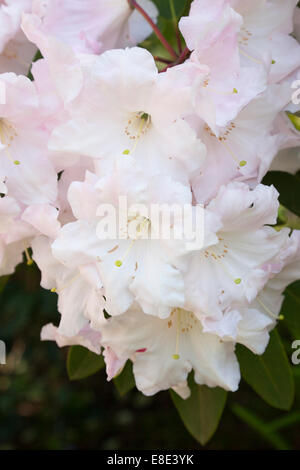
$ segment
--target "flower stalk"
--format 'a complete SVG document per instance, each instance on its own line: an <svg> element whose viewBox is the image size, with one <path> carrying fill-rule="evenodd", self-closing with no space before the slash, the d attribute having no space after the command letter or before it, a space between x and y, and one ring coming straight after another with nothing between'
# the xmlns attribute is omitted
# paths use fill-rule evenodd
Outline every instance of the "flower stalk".
<svg viewBox="0 0 300 470"><path fill-rule="evenodd" d="M137 2L136 0L128 0L129 3L131 7L136 9L145 19L149 24L160 41L165 48L169 53L171 57L172 57L176 60L178 57L177 53L175 51L171 45L163 35L161 31L160 30L147 13Z"/></svg>

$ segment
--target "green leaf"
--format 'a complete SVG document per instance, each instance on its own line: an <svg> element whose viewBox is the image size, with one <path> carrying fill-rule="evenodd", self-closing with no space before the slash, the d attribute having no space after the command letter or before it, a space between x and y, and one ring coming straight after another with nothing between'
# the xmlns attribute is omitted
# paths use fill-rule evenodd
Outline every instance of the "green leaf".
<svg viewBox="0 0 300 470"><path fill-rule="evenodd" d="M275 431L290 427L295 425L299 425L300 421L300 412L298 409L297 411L291 412L279 417L268 423L268 429L274 431Z"/></svg>
<svg viewBox="0 0 300 470"><path fill-rule="evenodd" d="M300 230L300 217L290 211L283 206L281 204L278 211L278 215L277 228L279 228L288 227L294 230Z"/></svg>
<svg viewBox="0 0 300 470"><path fill-rule="evenodd" d="M273 184L279 193L279 200L281 204L299 216L300 216L300 177L297 175L293 175L285 172L279 171L270 171L264 178L262 182L267 185L271 185Z"/></svg>
<svg viewBox="0 0 300 470"><path fill-rule="evenodd" d="M284 316L283 326L287 327L291 334L294 339L300 339L300 281L297 281L289 286L288 286L284 293L285 298L282 307L280 314Z"/></svg>
<svg viewBox="0 0 300 470"><path fill-rule="evenodd" d="M135 387L135 381L132 369L132 365L131 361L127 361L126 365L124 367L120 373L114 379L114 383L120 395L123 396L129 392L129 391Z"/></svg>
<svg viewBox="0 0 300 470"><path fill-rule="evenodd" d="M4 276L0 277L0 294L2 293L5 288L6 285L9 279L9 276Z"/></svg>
<svg viewBox="0 0 300 470"><path fill-rule="evenodd" d="M239 345L237 348L237 354L241 369L242 376L245 380L254 390L258 394L270 405L276 408L287 410L291 408L294 397L294 381L290 365L279 335L275 329L270 336L270 341L266 351L262 356L255 355L245 347Z"/></svg>
<svg viewBox="0 0 300 470"><path fill-rule="evenodd" d="M290 120L297 131L300 131L300 117L296 112L295 114L290 112L286 112L287 115Z"/></svg>
<svg viewBox="0 0 300 470"><path fill-rule="evenodd" d="M191 391L191 396L185 400L178 396L175 392L171 391L172 399L185 426L191 435L199 442L204 445L211 439L217 428L225 406L227 396L227 392L220 388L210 388L206 386L197 385L194 381L190 379L189 384Z"/></svg>
<svg viewBox="0 0 300 470"><path fill-rule="evenodd" d="M79 380L90 376L96 373L100 370L105 367L105 363L102 355L98 355L81 346L71 346L68 353L67 364L67 369L70 380Z"/></svg>
<svg viewBox="0 0 300 470"><path fill-rule="evenodd" d="M190 3L189 1L179 0L153 0L157 7L161 16L168 19L172 19L174 15L173 12L174 12L178 20L182 15L185 10L186 4L186 3Z"/></svg>
<svg viewBox="0 0 300 470"><path fill-rule="evenodd" d="M30 66L27 77L32 81L33 81L33 77L31 72L33 63L34 63L43 58L42 54L41 54L40 50L38 50L35 55Z"/></svg>
<svg viewBox="0 0 300 470"><path fill-rule="evenodd" d="M154 57L158 56L168 60L172 60L168 52L154 33L153 33L145 40L139 44L139 46L147 49ZM157 25L163 35L174 49L176 51L178 47L178 43L175 32L174 22L170 19L159 17ZM165 68L166 64L160 64L158 61L157 65L160 69ZM182 47L186 46L185 45L183 38L181 36Z"/></svg>
<svg viewBox="0 0 300 470"><path fill-rule="evenodd" d="M231 407L231 411L242 421L255 430L258 434L272 445L275 449L280 450L291 450L289 444L272 428L270 424L264 422L252 411L237 403L232 403Z"/></svg>

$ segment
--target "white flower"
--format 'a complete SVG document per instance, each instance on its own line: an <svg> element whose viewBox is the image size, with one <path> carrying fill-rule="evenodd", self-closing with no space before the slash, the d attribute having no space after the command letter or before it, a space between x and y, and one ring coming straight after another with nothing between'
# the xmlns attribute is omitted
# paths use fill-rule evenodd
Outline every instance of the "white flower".
<svg viewBox="0 0 300 470"><path fill-rule="evenodd" d="M56 334L53 329L47 331L51 333L51 339L57 339L60 344L70 342L70 344L75 344L75 337L82 337L81 332L86 329L89 325L93 326L94 322L97 328L103 305L102 283L98 272L96 266L87 264L86 265L78 264L71 269L65 266L52 256L51 249L51 239L41 236L35 238L31 244L33 252L33 258L41 271L42 276L41 283L42 287L58 294L58 309L61 314L60 324ZM44 332L44 338L50 336Z"/></svg>
<svg viewBox="0 0 300 470"><path fill-rule="evenodd" d="M118 234L106 239L96 231L101 218L96 213L101 204L109 204L116 209L117 217L120 213L119 196L126 197L129 209L131 204L145 204L148 208L152 203L163 204L191 204L192 197L190 188L174 181L169 177L153 177L148 181L131 156L127 156L116 162L111 175L100 178L88 172L84 183L73 183L70 187L68 196L74 214L78 221L65 225L52 246L54 256L71 269L76 264L96 263L103 285L106 302L106 309L110 315L117 315L126 311L136 298L146 313L157 315L164 318L168 316L173 307L183 305L184 301L184 286L182 276L174 260L184 251L183 242L179 241L145 238L143 233L151 231L151 215L137 212L128 213L130 217L127 221L127 226L138 221L142 229L140 235L129 233L121 239Z"/></svg>
<svg viewBox="0 0 300 470"><path fill-rule="evenodd" d="M36 18L40 18L43 32L71 46L78 53L99 53L109 49L120 48L137 45L152 33L152 29L140 13L131 8L127 0L66 0L62 2L58 0L33 0L33 14L26 17L26 21L33 23ZM158 13L156 6L149 0L138 1L155 23Z"/></svg>
<svg viewBox="0 0 300 470"><path fill-rule="evenodd" d="M296 40L289 35L293 30L293 15L297 4L297 0L288 0L284 2L280 0L272 0L267 2L263 0L231 0L232 7L243 17L243 24L239 38L239 49L241 57L245 63L254 66L264 63L269 70L269 82L273 83L281 80L300 66L300 47Z"/></svg>
<svg viewBox="0 0 300 470"><path fill-rule="evenodd" d="M21 209L17 202L11 197L6 196L0 198L0 276L7 275L13 273L16 266L18 264L23 260L23 251L29 246L30 240L34 232L31 227L20 219Z"/></svg>
<svg viewBox="0 0 300 470"><path fill-rule="evenodd" d="M219 386L232 391L237 389L240 377L239 368L234 352L234 344L222 342L217 336L209 333L204 333L200 322L193 313L182 309L174 309L169 318L164 320L146 315L140 310L134 308L125 314L108 320L101 328L103 346L109 346L121 362L129 358L133 361L133 370L137 388L147 395L152 395L162 390L175 388L186 398L188 394L186 381L189 372L194 368L196 384L205 384L211 387Z"/></svg>
<svg viewBox="0 0 300 470"><path fill-rule="evenodd" d="M250 301L255 298L261 286L261 278L264 274L263 265L275 257L283 247L288 237L288 230L277 231L267 225L276 224L278 205L276 188L258 185L253 191L244 183L231 183L222 187L216 197L208 204L207 209L219 216L222 225L218 232L218 242L194 254L189 269L185 274L186 295L188 309L199 315L200 320L205 317L222 319L222 311L236 301Z"/></svg>
<svg viewBox="0 0 300 470"><path fill-rule="evenodd" d="M198 123L200 137L207 149L207 157L199 173L192 181L193 192L198 202L206 202L216 195L221 185L234 180L240 180L255 183L260 182L280 148L281 138L273 132L273 124L278 114L287 104L290 100L291 91L288 82L283 84L269 86L267 90L249 103L228 126L219 129L217 135L203 122Z"/></svg>
<svg viewBox="0 0 300 470"><path fill-rule="evenodd" d="M0 73L9 72L14 72L18 74L23 74L27 75L32 60L36 52L36 46L29 42L21 30L21 20L23 12L29 12L31 8L32 0L2 0L0 3Z"/></svg>
<svg viewBox="0 0 300 470"><path fill-rule="evenodd" d="M97 354L101 354L101 345L100 341L101 337L101 334L92 329L89 325L85 326L77 335L73 336L69 336L63 335L59 333L59 329L52 324L47 324L42 328L41 335L41 341L56 341L57 345L61 347L76 345L80 345L84 347Z"/></svg>
<svg viewBox="0 0 300 470"><path fill-rule="evenodd" d="M146 50L139 48L108 51L84 68L85 79L81 94L67 106L72 117L70 121L54 130L50 143L50 148L57 151L88 156L99 161L99 171L109 171L115 160L125 158L127 154L133 157L149 176L161 174L171 175L185 182L198 170L205 156L205 148L192 129L181 117L182 105L176 101L176 89L172 89L172 81L166 77L158 74L153 58Z"/></svg>
<svg viewBox="0 0 300 470"><path fill-rule="evenodd" d="M5 91L5 101L0 104L0 156L1 160L0 173L0 179L4 180L10 196L27 205L54 203L57 196L57 176L47 149L47 144L49 133L42 127L43 119L40 115L39 98L33 83L26 77L13 74L1 74L0 83Z"/></svg>

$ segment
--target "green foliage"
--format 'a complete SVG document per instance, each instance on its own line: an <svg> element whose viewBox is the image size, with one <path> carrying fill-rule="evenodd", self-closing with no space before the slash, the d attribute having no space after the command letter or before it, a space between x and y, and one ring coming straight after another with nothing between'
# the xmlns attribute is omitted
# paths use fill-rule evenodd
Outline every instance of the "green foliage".
<svg viewBox="0 0 300 470"><path fill-rule="evenodd" d="M275 431L279 428L278 424L278 420L270 423L267 423L263 421L252 411L245 407L237 403L233 403L231 406L231 411L241 420L256 431L260 435L268 442L270 443L272 447L278 450L290 450L290 445ZM296 422L298 422L299 416L297 415L294 419L294 421L296 417ZM288 423L291 424L291 422Z"/></svg>
<svg viewBox="0 0 300 470"><path fill-rule="evenodd" d="M300 280L288 286L284 294L285 298L282 307L281 312L284 316L284 325L289 331L293 339L300 339Z"/></svg>
<svg viewBox="0 0 300 470"><path fill-rule="evenodd" d="M83 347L79 346L72 346L69 350L67 362L67 369L70 380L78 380L86 378L96 373L105 367L105 363L102 355L98 355L90 351Z"/></svg>
<svg viewBox="0 0 300 470"><path fill-rule="evenodd" d="M114 378L114 383L121 397L125 395L131 390L135 387L135 381L132 369L132 365L131 361L128 360L121 372Z"/></svg>
<svg viewBox="0 0 300 470"><path fill-rule="evenodd" d="M252 390L246 392L242 389L235 394L230 394L230 404L229 431L233 430L231 420L233 416L243 423L265 442L275 449L287 449L292 448L286 437L278 432L299 424L300 416L298 409L293 412L274 417L265 403L279 410L290 410L294 399L294 378L284 347L277 331L272 331L268 348L263 356L256 356L240 345L237 349L243 379L264 401L256 400ZM202 445L206 445L216 431L223 413L228 395L223 389L197 385L190 375L189 380L192 395L186 400L181 399L175 392L171 391L172 400L188 432ZM49 306L54 297L47 297L47 303L36 294L37 284L33 290L30 281L25 294L20 295L9 292L5 303L3 335L12 341L18 336L23 337L23 330L39 304L46 305L53 313L56 306ZM300 213L300 176L278 171L271 171L265 176L263 183L269 185L273 184L280 193L279 200L282 205L281 218L282 225L298 228ZM192 0L154 0L159 10L158 28L178 54L185 45L177 27L180 17L188 14ZM94 375L105 367L103 356L95 354L80 346L74 346L69 349L67 361L67 369L70 380L77 381ZM15 366L14 375L0 375L0 390L6 390L14 384L22 397L27 394L25 405L40 404L36 396L45 396L52 388L44 385L42 390L33 388L34 378L40 379L41 371L45 369L38 364L37 370L27 377L20 365L20 370ZM300 339L300 280L286 288L282 311L285 319L280 327L285 328L292 339ZM140 401L151 402L136 391L126 396L135 386L131 360L125 366L113 382L120 396L127 401L135 393L138 398L133 406L136 416ZM80 388L73 396L75 387L85 387L84 383L73 384L64 395L56 411L58 413L63 402L68 403L66 415L74 408L74 415L78 416L82 407L92 404L92 390L86 389L82 396ZM154 33L140 45L146 48L157 58L169 60L170 56ZM0 402L0 420L5 416L7 407L16 408L10 394ZM286 113L296 130L300 131L300 113ZM101 419L106 423L110 420L103 418L106 408L102 408L96 421L91 421L92 426L97 426ZM0 290L1 298L6 292L8 277L0 279ZM141 428L154 435L150 428L154 413L150 411L150 419ZM167 404L161 397L167 394L160 394L154 398L156 403L163 403L167 409ZM25 365L29 371L35 358L33 354ZM246 401L244 393L250 398L251 409L240 402ZM20 415L28 413L28 408L20 406ZM51 377L56 377L58 366L54 365ZM39 50L32 62L43 58ZM111 414L114 403L109 402L107 413ZM156 409L156 416L165 411L158 405ZM221 443L227 435L220 429ZM163 62L156 61L161 70L166 66ZM299 408L300 396L300 385L296 404ZM94 411L99 409L98 400L95 399ZM64 352L55 349L55 358ZM114 396L109 386L105 384L109 395ZM284 337L286 350L289 346L289 340ZM54 447L58 444L52 441L48 447ZM31 68L27 76L33 80ZM42 408L50 402L48 396ZM7 432L5 424L0 432ZM172 411L168 410L167 417L172 416ZM261 409L265 412L265 417L261 417ZM17 423L16 434L20 431ZM294 366L293 371L296 379L296 371ZM169 431L169 423L166 431L166 435ZM21 347L17 343L16 350ZM41 348L40 342L36 347ZM46 365L51 361L45 360ZM190 447L194 444L189 442ZM298 380L300 384L300 374Z"/></svg>
<svg viewBox="0 0 300 470"><path fill-rule="evenodd" d="M179 47L179 43L182 50L185 46L185 42L178 28L178 23L181 17L188 14L190 8L191 0L154 0L159 10L159 15L157 25L162 34L177 53L180 54ZM169 54L161 43L157 36L153 33L150 37L140 44L140 46L146 48L156 58L158 57L167 60L171 59ZM157 60L157 66L160 71L167 65Z"/></svg>
<svg viewBox="0 0 300 470"><path fill-rule="evenodd" d="M300 117L299 112L297 113L286 112L286 113L296 130L300 131Z"/></svg>
<svg viewBox="0 0 300 470"><path fill-rule="evenodd" d="M154 2L157 6L160 14L163 18L170 19L174 19L175 16L178 20L186 11L189 7L191 1L177 0L153 0Z"/></svg>
<svg viewBox="0 0 300 470"><path fill-rule="evenodd" d="M270 336L270 341L266 351L262 356L255 355L249 350L242 346L238 346L237 350L237 354L240 365L242 376L245 380L255 391L259 395L271 406L284 410L290 410L294 399L294 383L290 365L285 351L277 331L273 330Z"/></svg>
<svg viewBox="0 0 300 470"><path fill-rule="evenodd" d="M145 48L150 51L154 58L159 57L167 60L171 59L171 57L155 34L153 33L150 37L140 44L140 46ZM174 49L174 50L178 52L178 40L174 34L175 28L173 20L165 18L160 17L158 21L158 26L163 35ZM157 61L157 66L159 70L161 70L167 65ZM183 48L185 44L183 39L180 34L181 47Z"/></svg>
<svg viewBox="0 0 300 470"><path fill-rule="evenodd" d="M3 276L1 277L0 278L0 295L4 289L9 279L9 276Z"/></svg>
<svg viewBox="0 0 300 470"><path fill-rule="evenodd" d="M30 66L30 69L29 69L27 77L31 80L33 81L33 76L31 72L33 63L34 63L43 58L43 57L40 51L38 50L35 55Z"/></svg>
<svg viewBox="0 0 300 470"><path fill-rule="evenodd" d="M183 422L187 429L197 441L204 445L211 439L217 428L225 406L227 396L227 392L220 388L210 388L206 386L201 386L196 384L195 381L190 378L189 383L191 394L189 398L184 400L171 390L172 399L176 407Z"/></svg>
<svg viewBox="0 0 300 470"><path fill-rule="evenodd" d="M265 176L263 180L263 184L270 185L274 185L279 193L279 200L282 205L291 211L298 216L300 216L300 179L299 175L292 175L292 174L280 171L271 171Z"/></svg>
<svg viewBox="0 0 300 470"><path fill-rule="evenodd" d="M17 273L11 277L1 295L1 339L7 343L8 367L0 367L0 449L96 449L125 450L130 448L143 449L193 449L196 445L194 438L184 429L174 407L170 406L169 393L163 392L147 398L135 389L121 398L113 385L108 383L104 373L92 375L89 379L70 382L65 372L64 360L66 348L59 349L54 342L40 342L39 335L42 325L60 320L56 308L57 297L39 287L39 272L34 266L29 269L25 264L17 268ZM211 440L204 448L209 449L256 449L299 448L300 400L300 366L293 366L293 371L296 387L296 400L293 408L289 413L271 407L258 397L243 380L238 392L228 394L228 403L222 416L221 424ZM290 332L286 337L285 320L279 324L287 351L290 355ZM288 313L284 303L282 313L287 317ZM286 298L291 286L285 292Z"/></svg>
<svg viewBox="0 0 300 470"><path fill-rule="evenodd" d="M285 208L284 206L280 205L278 213L277 227L276 228L280 229L284 227L287 227L292 229L293 230L300 230L300 217L299 217L292 212Z"/></svg>

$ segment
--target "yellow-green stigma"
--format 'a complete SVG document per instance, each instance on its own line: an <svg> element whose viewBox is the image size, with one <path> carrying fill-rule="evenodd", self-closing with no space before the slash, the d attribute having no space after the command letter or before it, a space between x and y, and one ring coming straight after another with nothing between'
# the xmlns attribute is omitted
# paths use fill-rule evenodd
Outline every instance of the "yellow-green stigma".
<svg viewBox="0 0 300 470"><path fill-rule="evenodd" d="M247 165L247 161L243 160L241 162L240 160L239 166L242 167L246 166Z"/></svg>
<svg viewBox="0 0 300 470"><path fill-rule="evenodd" d="M117 267L121 267L123 263L121 260L117 260L116 262L115 260L115 264Z"/></svg>
<svg viewBox="0 0 300 470"><path fill-rule="evenodd" d="M271 63L273 64L272 65L276 64L276 61L274 60L273 59Z"/></svg>
<svg viewBox="0 0 300 470"><path fill-rule="evenodd" d="M27 266L31 266L33 263L33 261L29 253L28 249L25 249L25 253L26 261Z"/></svg>
<svg viewBox="0 0 300 470"><path fill-rule="evenodd" d="M141 119L147 121L150 117L151 116L147 113L143 112L140 117Z"/></svg>
<svg viewBox="0 0 300 470"><path fill-rule="evenodd" d="M285 319L284 315L279 315L278 320L281 321Z"/></svg>
<svg viewBox="0 0 300 470"><path fill-rule="evenodd" d="M233 88L233 92L234 94L238 94L238 90L235 88Z"/></svg>
<svg viewBox="0 0 300 470"><path fill-rule="evenodd" d="M180 355L178 354L173 354L173 356L172 356L174 360L179 360L180 359Z"/></svg>
<svg viewBox="0 0 300 470"><path fill-rule="evenodd" d="M56 293L56 288L52 288L51 291L52 293Z"/></svg>
<svg viewBox="0 0 300 470"><path fill-rule="evenodd" d="M18 166L19 164L20 166L20 161L19 160L15 160L14 163L14 164Z"/></svg>
<svg viewBox="0 0 300 470"><path fill-rule="evenodd" d="M129 155L130 154L130 150L129 149L125 149L123 152L123 155Z"/></svg>
<svg viewBox="0 0 300 470"><path fill-rule="evenodd" d="M242 279L238 278L234 280L235 284L239 285L240 283L241 285Z"/></svg>

